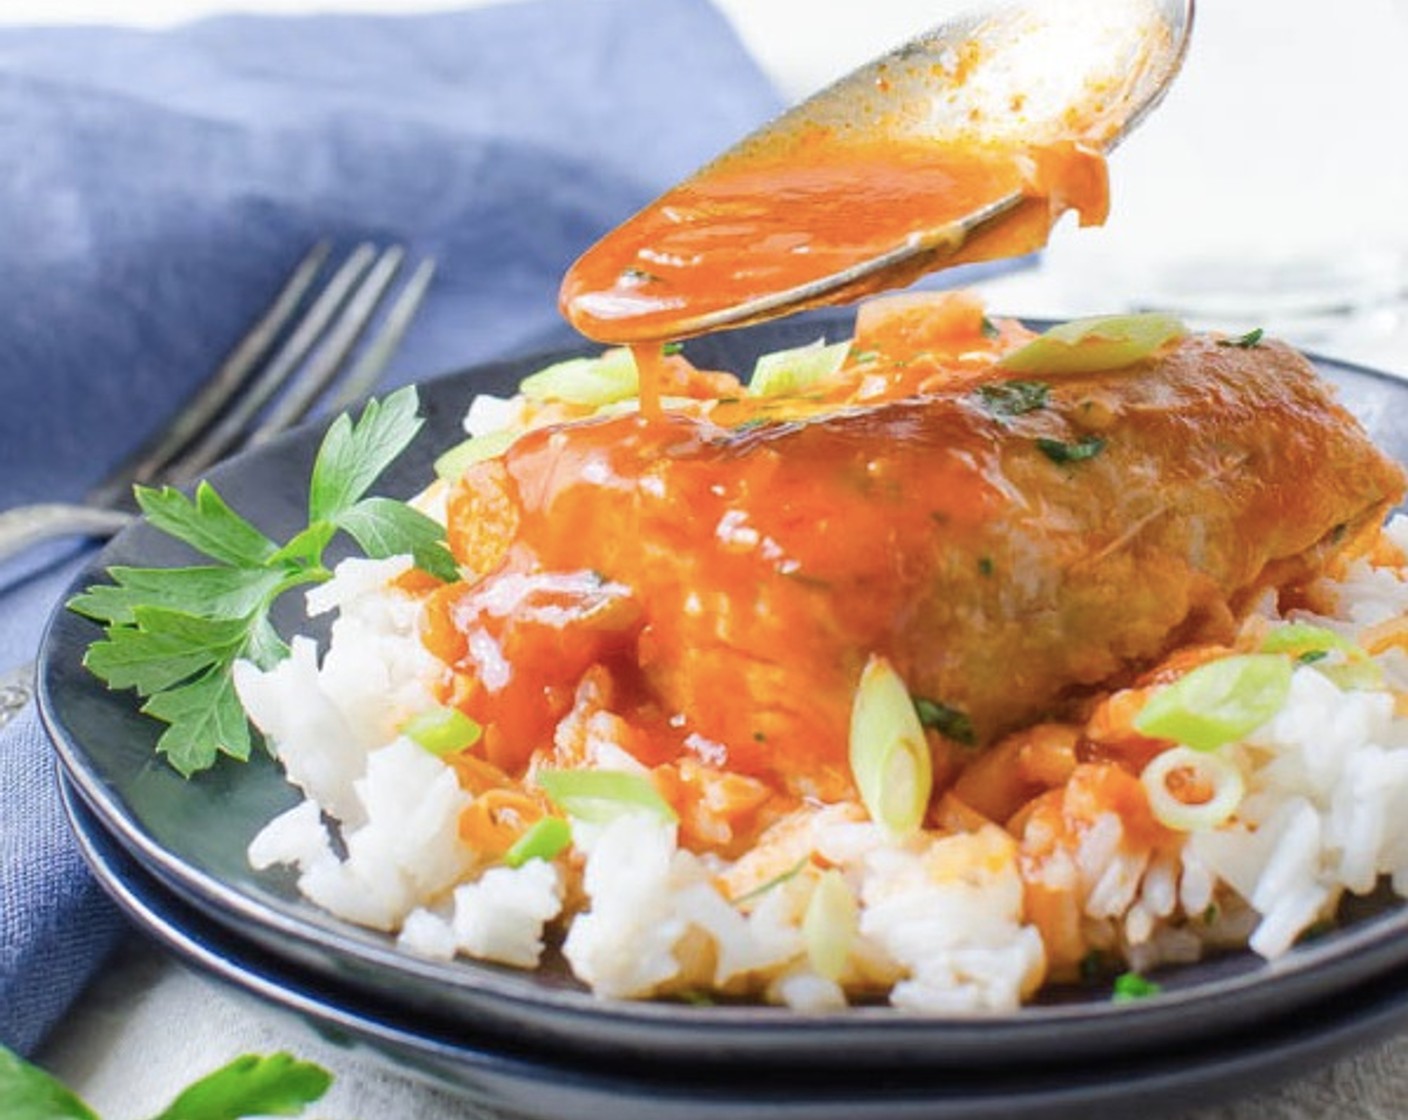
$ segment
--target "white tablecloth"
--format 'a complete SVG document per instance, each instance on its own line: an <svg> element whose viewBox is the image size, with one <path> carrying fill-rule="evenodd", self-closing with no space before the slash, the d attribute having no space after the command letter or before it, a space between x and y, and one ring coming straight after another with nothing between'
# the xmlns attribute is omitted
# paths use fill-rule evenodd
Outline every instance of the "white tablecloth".
<svg viewBox="0 0 1408 1120"><path fill-rule="evenodd" d="M153 1115L186 1082L244 1052L290 1049L335 1071L334 1089L312 1113L327 1120L379 1117L436 1120L481 1115L452 1094L409 1077L379 1060L333 1047L290 1020L189 972L138 938L125 947L55 1033L38 1058L107 1117ZM796 97L938 19L947 4L928 0L872 0L864 4L816 4L811 0L717 0L784 92ZM1403 1117L1408 1109L1408 1036L1309 1075L1281 1090L1197 1113L1196 1120L1304 1120ZM995 282L986 289L990 304L999 313L1050 316L1091 313L1108 307L1110 274L1098 268L1101 241L1094 234L1062 228L1042 268ZM0 22L96 21L158 25L222 10L297 11L321 8L396 11L465 5L465 0L426 0L404 5L385 0L253 0L231 5L212 0L8 0L0 9ZM1408 318L1392 305L1375 311L1320 344L1336 355L1408 374ZM1099 236L1119 243L1125 255L1137 254L1136 232L1117 218L1120 193L1135 190L1120 180L1122 155L1116 155L1114 182L1117 216Z"/></svg>

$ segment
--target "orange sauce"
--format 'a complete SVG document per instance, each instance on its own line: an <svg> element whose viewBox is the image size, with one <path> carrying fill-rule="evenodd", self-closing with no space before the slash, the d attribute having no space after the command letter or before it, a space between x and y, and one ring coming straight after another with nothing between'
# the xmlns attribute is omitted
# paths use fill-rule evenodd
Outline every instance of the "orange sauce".
<svg viewBox="0 0 1408 1120"><path fill-rule="evenodd" d="M631 346L632 353L639 375L639 407L642 416L649 420L660 419L662 388L668 375L662 347L657 343L638 343Z"/></svg>
<svg viewBox="0 0 1408 1120"><path fill-rule="evenodd" d="M942 231L991 203L1016 195L1022 200L1005 217L956 252L920 258L905 276L886 276L883 287L906 283L922 272L954 263L1014 255L1040 247L1059 214L1073 207L1087 224L1103 221L1107 204L1104 158L1088 147L1068 143L1033 149L968 143L952 146L914 140L841 141L834 132L817 127L786 143L744 149L670 191L589 249L567 272L559 298L564 313L583 334L600 341L619 343L654 341L695 333L690 323L738 304L782 293L852 268L912 239ZM842 303L883 285L869 281L810 302Z"/></svg>

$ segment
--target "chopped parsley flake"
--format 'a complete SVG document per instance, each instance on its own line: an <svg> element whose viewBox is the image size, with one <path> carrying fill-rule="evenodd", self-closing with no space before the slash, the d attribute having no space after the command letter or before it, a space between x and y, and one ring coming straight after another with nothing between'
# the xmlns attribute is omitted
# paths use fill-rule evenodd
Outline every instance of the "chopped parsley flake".
<svg viewBox="0 0 1408 1120"><path fill-rule="evenodd" d="M1126 972L1117 977L1114 982L1111 1000L1116 1003L1130 1002L1147 998L1159 994L1162 990L1162 986L1134 972Z"/></svg>
<svg viewBox="0 0 1408 1120"><path fill-rule="evenodd" d="M667 356L677 355L683 350L683 344L679 342L666 342L662 348L662 353Z"/></svg>
<svg viewBox="0 0 1408 1120"><path fill-rule="evenodd" d="M989 556L981 556L978 561L979 572L984 576L991 576L994 571L994 562Z"/></svg>
<svg viewBox="0 0 1408 1120"><path fill-rule="evenodd" d="M940 702L922 697L913 697L914 706L922 727L935 730L946 737L966 746L976 746L976 733L970 718L967 714Z"/></svg>
<svg viewBox="0 0 1408 1120"><path fill-rule="evenodd" d="M1099 454L1105 446L1105 439L1095 436L1087 436L1073 443L1068 443L1053 439L1039 437L1036 441L1037 446L1053 463L1066 464L1088 460Z"/></svg>
<svg viewBox="0 0 1408 1120"><path fill-rule="evenodd" d="M996 324L987 316L983 316L981 322L981 332L983 336L990 339L994 339L1000 336L1000 331Z"/></svg>
<svg viewBox="0 0 1408 1120"><path fill-rule="evenodd" d="M986 411L997 417L1013 417L1041 409L1045 406L1049 393L1049 385L1039 381L1009 380L996 382L979 386L976 393Z"/></svg>
<svg viewBox="0 0 1408 1120"><path fill-rule="evenodd" d="M1099 949L1091 949L1081 959L1078 966L1079 974L1082 980L1087 983L1093 983L1101 978L1106 972L1108 965L1108 960L1105 953Z"/></svg>
<svg viewBox="0 0 1408 1120"><path fill-rule="evenodd" d="M1247 349L1254 348L1259 345L1264 335L1264 329L1256 328L1238 337L1219 341L1219 345Z"/></svg>

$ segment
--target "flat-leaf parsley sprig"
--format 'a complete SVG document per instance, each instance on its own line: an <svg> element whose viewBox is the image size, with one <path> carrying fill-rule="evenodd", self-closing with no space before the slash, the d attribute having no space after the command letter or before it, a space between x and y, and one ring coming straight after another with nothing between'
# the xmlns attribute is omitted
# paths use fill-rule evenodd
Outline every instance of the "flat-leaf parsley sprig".
<svg viewBox="0 0 1408 1120"><path fill-rule="evenodd" d="M402 502L365 493L414 438L422 426L415 389L408 387L368 404L355 422L345 413L332 423L321 445L309 480L308 525L281 546L232 509L208 482L199 483L192 498L173 488L135 488L138 503L151 525L211 558L216 564L164 569L115 566L107 571L113 582L91 586L68 602L69 608L105 625L105 637L89 646L83 664L112 689L133 689L146 700L141 711L169 725L156 747L184 777L213 766L220 753L246 760L251 750L252 732L233 685L230 669L242 657L267 669L290 654L268 618L271 605L285 591L331 578L322 554L339 530L349 534L369 558L411 554L417 566L443 581L458 578L455 563L444 543L444 527Z"/></svg>

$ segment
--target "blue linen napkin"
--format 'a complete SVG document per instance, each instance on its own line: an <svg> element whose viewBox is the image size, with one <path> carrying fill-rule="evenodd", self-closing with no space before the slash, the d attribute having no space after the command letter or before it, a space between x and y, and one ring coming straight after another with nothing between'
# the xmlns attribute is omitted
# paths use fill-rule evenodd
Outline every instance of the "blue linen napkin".
<svg viewBox="0 0 1408 1120"><path fill-rule="evenodd" d="M555 310L556 287L566 265L597 236L779 108L776 95L721 16L702 0L530 0L456 13L407 17L219 18L160 33L111 29L25 29L0 32L0 505L78 497L189 393L249 325L297 258L318 238L399 240L440 262L430 298L387 375L389 385L573 337ZM49 750L32 707L0 734L0 1042L26 1053L38 1044L118 937L121 922L83 869L60 816ZM43 621L89 549L71 542L0 568L0 672L34 657Z"/></svg>

